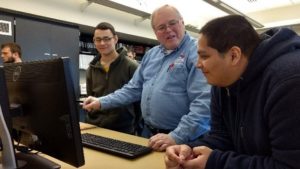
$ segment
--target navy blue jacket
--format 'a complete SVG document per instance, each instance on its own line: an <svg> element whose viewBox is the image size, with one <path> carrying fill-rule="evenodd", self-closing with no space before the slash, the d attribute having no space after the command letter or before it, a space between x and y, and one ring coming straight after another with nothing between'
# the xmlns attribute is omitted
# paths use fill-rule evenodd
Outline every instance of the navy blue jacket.
<svg viewBox="0 0 300 169"><path fill-rule="evenodd" d="M250 58L247 68L240 79L228 88L213 87L211 104L212 120L211 132L198 142L191 143L192 146L206 145L214 150L207 161L206 169L300 169L300 37L295 33L288 29L284 28L282 29L272 29L263 34L263 39Z"/></svg>

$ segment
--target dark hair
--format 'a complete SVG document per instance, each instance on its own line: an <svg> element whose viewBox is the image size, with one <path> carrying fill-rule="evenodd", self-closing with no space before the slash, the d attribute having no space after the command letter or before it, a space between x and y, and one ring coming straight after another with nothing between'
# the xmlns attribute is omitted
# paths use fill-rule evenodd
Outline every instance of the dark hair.
<svg viewBox="0 0 300 169"><path fill-rule="evenodd" d="M127 49L127 52L135 52L134 48L132 47L134 46L129 46L125 49Z"/></svg>
<svg viewBox="0 0 300 169"><path fill-rule="evenodd" d="M203 26L199 32L201 34L207 39L207 45L217 50L221 53L227 52L231 47L236 46L240 47L243 54L247 57L249 57L260 41L259 35L248 21L243 16L237 15L228 15L230 16L221 17L210 21L204 26Z"/></svg>
<svg viewBox="0 0 300 169"><path fill-rule="evenodd" d="M105 22L102 22L98 24L95 28L96 31L97 29L104 30L108 30L108 29L113 33L111 34L116 35L116 32L113 26L109 23Z"/></svg>
<svg viewBox="0 0 300 169"><path fill-rule="evenodd" d="M18 53L20 58L21 58L22 55L21 48L18 44L11 42L9 43L5 43L1 45L1 50L6 47L9 47L12 53Z"/></svg>

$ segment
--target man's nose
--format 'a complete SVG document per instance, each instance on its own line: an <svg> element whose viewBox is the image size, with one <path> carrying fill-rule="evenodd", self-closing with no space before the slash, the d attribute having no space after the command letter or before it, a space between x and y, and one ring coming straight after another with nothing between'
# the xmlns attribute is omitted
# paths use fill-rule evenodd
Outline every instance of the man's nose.
<svg viewBox="0 0 300 169"><path fill-rule="evenodd" d="M201 60L199 58L196 65L196 66L198 69L202 69L203 65Z"/></svg>

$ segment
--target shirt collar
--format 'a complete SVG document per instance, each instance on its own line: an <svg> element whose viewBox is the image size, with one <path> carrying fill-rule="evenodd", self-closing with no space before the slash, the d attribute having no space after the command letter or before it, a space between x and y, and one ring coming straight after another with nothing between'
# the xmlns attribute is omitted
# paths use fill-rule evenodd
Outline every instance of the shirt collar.
<svg viewBox="0 0 300 169"><path fill-rule="evenodd" d="M184 43L189 37L187 34L187 33L186 31L182 40L178 46L173 50L166 49L162 44L159 46L160 49L162 53L165 53L163 54L167 55L173 52L174 51L176 51L181 48L181 47Z"/></svg>

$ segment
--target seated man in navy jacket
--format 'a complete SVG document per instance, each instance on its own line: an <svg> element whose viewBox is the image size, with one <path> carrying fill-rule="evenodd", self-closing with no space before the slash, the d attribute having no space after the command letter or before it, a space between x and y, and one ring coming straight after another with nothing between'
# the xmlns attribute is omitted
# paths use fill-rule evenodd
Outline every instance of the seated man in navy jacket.
<svg viewBox="0 0 300 169"><path fill-rule="evenodd" d="M216 19L209 22L200 30L200 38L198 44L198 60L197 67L202 70L209 83L213 85L211 103L212 123L210 132L203 138L189 145L177 145L169 147L166 152L165 161L167 169L191 168L196 169L289 169L300 169L300 103L300 37L294 32L286 28L272 29L259 36L250 24L243 16L232 15Z"/></svg>

